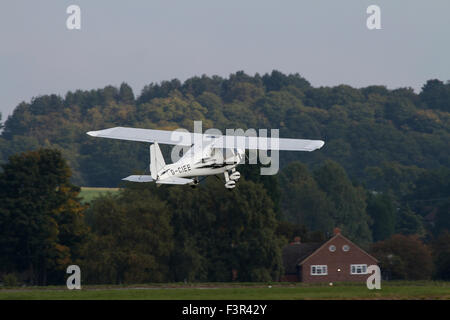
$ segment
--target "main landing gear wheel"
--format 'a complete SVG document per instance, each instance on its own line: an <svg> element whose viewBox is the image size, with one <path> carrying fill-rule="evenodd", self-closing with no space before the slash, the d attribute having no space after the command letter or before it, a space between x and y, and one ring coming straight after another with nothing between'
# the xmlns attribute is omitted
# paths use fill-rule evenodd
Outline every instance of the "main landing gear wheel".
<svg viewBox="0 0 450 320"><path fill-rule="evenodd" d="M194 178L192 183L190 184L191 188L195 189L199 183L200 182L197 176L196 178Z"/></svg>

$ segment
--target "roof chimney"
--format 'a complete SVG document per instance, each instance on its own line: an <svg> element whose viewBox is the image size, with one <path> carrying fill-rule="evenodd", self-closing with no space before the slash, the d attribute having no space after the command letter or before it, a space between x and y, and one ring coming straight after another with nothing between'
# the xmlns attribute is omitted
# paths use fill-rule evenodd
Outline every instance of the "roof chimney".
<svg viewBox="0 0 450 320"><path fill-rule="evenodd" d="M334 235L337 235L341 233L341 229L337 227L335 227L333 231Z"/></svg>

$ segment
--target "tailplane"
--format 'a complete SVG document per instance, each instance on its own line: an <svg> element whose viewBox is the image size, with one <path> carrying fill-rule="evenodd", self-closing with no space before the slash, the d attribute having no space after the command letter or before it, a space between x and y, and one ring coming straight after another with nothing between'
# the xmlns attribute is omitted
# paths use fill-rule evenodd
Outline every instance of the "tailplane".
<svg viewBox="0 0 450 320"><path fill-rule="evenodd" d="M164 168L166 164L165 163L164 159L158 144L157 142L156 142L151 145L150 146L150 167L151 177L155 180L157 180L158 176L158 172L160 172L162 168Z"/></svg>

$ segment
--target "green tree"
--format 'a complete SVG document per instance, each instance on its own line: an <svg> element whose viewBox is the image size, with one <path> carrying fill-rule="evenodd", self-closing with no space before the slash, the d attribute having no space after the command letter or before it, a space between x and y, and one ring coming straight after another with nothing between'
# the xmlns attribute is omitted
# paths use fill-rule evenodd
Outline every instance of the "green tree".
<svg viewBox="0 0 450 320"><path fill-rule="evenodd" d="M71 171L59 151L50 149L37 150L11 156L6 164L2 165L3 171L0 175L0 265L3 271L14 271L23 273L30 283L40 285L62 281L65 277L65 268L70 264L80 258L81 246L87 232L84 222L83 213L84 209L78 197L79 188L70 183Z"/></svg>
<svg viewBox="0 0 450 320"><path fill-rule="evenodd" d="M388 119L392 120L396 125L402 125L406 123L408 119L410 119L414 114L416 110L415 106L412 101L403 97L397 97L397 96L390 99L386 105L385 113Z"/></svg>
<svg viewBox="0 0 450 320"><path fill-rule="evenodd" d="M382 165L366 167L366 177L365 182L370 189L389 194L395 195L400 199L410 193L415 184L415 183L419 176L423 173L424 169L419 168L416 166L406 166L396 162L384 162L380 164Z"/></svg>
<svg viewBox="0 0 450 320"><path fill-rule="evenodd" d="M137 100L138 103L141 104L149 102L155 98L164 98L168 97L171 92L181 89L182 84L178 79L174 79L170 81L162 81L161 84L152 83L148 85L144 86L143 90L142 90L141 94Z"/></svg>
<svg viewBox="0 0 450 320"><path fill-rule="evenodd" d="M422 221L428 221L427 229L437 237L442 231L450 230L450 215L448 215L450 203L450 169L445 167L439 167L441 168L423 171L415 181L414 185L408 194L404 196L403 200L409 207L410 205L412 211L420 215Z"/></svg>
<svg viewBox="0 0 450 320"><path fill-rule="evenodd" d="M273 203L262 185L241 178L237 187L231 192L223 192L223 183L209 178L204 185L195 190L178 187L166 189L160 188L161 196L165 198L173 213L172 224L174 231L174 238L177 245L173 253L172 272L177 282L185 280L192 281L229 281L233 280L246 281L267 281L273 279L279 279L282 273L281 247L282 242L276 235L276 229L277 225L273 208Z"/></svg>
<svg viewBox="0 0 450 320"><path fill-rule="evenodd" d="M127 283L160 282L169 281L168 267L169 257L173 248L172 231L170 224L170 212L165 204L148 189L124 189L117 195L105 195L95 200L88 212L88 220L91 226L93 234L84 252L85 260L79 265L85 272L86 280L90 283L114 283L118 284Z"/></svg>
<svg viewBox="0 0 450 320"><path fill-rule="evenodd" d="M449 102L450 96L450 83L445 84L441 81L437 79L432 80L428 80L422 88L420 95L420 97L423 102L428 108L435 109L440 109L444 111L450 111L450 106Z"/></svg>
<svg viewBox="0 0 450 320"><path fill-rule="evenodd" d="M387 239L395 233L396 213L396 209L395 205L394 200L391 195L386 194L382 194L368 193L367 200L367 212L372 220L372 232L374 241L379 241Z"/></svg>
<svg viewBox="0 0 450 320"><path fill-rule="evenodd" d="M254 165L246 163L245 165L240 166L237 168L243 177L247 180L249 180L262 185L271 199L273 203L276 216L277 220L280 220L282 215L280 207L281 203L281 190L279 180L277 175L261 175L261 165Z"/></svg>
<svg viewBox="0 0 450 320"><path fill-rule="evenodd" d="M371 232L369 227L370 223L370 218L366 212L366 205L365 192L363 188L358 186L354 186L348 178L344 169L336 162L328 160L323 166L314 171L315 180L321 189L326 193L327 197L333 206L332 211L332 217L335 227L339 227L351 239L363 246L367 246L372 240Z"/></svg>
<svg viewBox="0 0 450 320"><path fill-rule="evenodd" d="M119 92L119 101L125 104L134 104L135 97L132 89L129 85L124 82L120 85Z"/></svg>
<svg viewBox="0 0 450 320"><path fill-rule="evenodd" d="M85 169L83 171L83 179L88 186L99 187L117 187L123 177L127 176L133 172L145 170L149 162L149 153L148 145L123 141L114 141L107 139L88 139L79 149L80 156L78 160ZM133 157L128 157L133 154Z"/></svg>
<svg viewBox="0 0 450 320"><path fill-rule="evenodd" d="M401 208L400 209L398 216L396 227L396 233L407 235L417 235L421 237L425 236L425 231L422 220L422 217L416 214L412 211L408 205Z"/></svg>
<svg viewBox="0 0 450 320"><path fill-rule="evenodd" d="M268 91L278 91L282 88L291 85L304 89L310 87L310 83L305 79L298 74L286 75L279 71L273 70L270 75L266 73L262 78L263 83Z"/></svg>
<svg viewBox="0 0 450 320"><path fill-rule="evenodd" d="M311 174L310 174L305 165L295 161L284 168L280 175L280 184L282 187L282 210L285 218L294 223L305 226L309 230L327 232L331 232L334 226L334 222L331 216L333 207L325 192L321 190Z"/></svg>

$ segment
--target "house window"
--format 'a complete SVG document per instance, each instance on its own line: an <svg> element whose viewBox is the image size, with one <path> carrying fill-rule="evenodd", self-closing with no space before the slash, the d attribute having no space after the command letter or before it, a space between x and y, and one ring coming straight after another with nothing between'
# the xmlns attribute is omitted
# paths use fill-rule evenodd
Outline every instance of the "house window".
<svg viewBox="0 0 450 320"><path fill-rule="evenodd" d="M344 245L342 248L343 251L345 252L349 251L350 247L348 245Z"/></svg>
<svg viewBox="0 0 450 320"><path fill-rule="evenodd" d="M334 245L330 245L329 247L329 251L332 252L333 252L337 249L336 248Z"/></svg>
<svg viewBox="0 0 450 320"><path fill-rule="evenodd" d="M327 275L327 265L311 265L311 275Z"/></svg>
<svg viewBox="0 0 450 320"><path fill-rule="evenodd" d="M367 274L367 265L365 264L352 264L350 267L351 274Z"/></svg>

